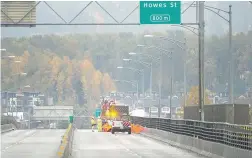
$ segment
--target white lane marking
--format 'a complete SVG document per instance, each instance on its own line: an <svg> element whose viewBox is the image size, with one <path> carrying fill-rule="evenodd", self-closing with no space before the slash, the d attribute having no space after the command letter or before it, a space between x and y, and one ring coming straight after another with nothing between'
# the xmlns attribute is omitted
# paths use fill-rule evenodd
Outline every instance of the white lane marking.
<svg viewBox="0 0 252 158"><path fill-rule="evenodd" d="M116 137L119 141L121 146L122 147L131 154L140 158L142 158L142 156L133 151L125 146L124 143L125 142L127 141L124 140L120 140L120 135L116 135L118 136ZM130 145L129 141L126 142L129 142L126 144ZM132 135L128 136L131 137L131 136Z"/></svg>
<svg viewBox="0 0 252 158"><path fill-rule="evenodd" d="M160 141L156 141L152 139L147 138L141 135L137 134L138 135L132 135L132 138L136 140L135 141L141 142L142 146L139 148L145 147L143 148L147 148L150 149L148 148L157 149L164 149L168 146L165 145L164 147L164 144L159 142Z"/></svg>
<svg viewBox="0 0 252 158"><path fill-rule="evenodd" d="M31 137L36 134L37 131L33 130L34 131L30 131L26 133L25 132L25 137L24 137L16 142L6 147L1 151L2 153L6 151L7 149L12 147L21 143L26 139L30 137Z"/></svg>

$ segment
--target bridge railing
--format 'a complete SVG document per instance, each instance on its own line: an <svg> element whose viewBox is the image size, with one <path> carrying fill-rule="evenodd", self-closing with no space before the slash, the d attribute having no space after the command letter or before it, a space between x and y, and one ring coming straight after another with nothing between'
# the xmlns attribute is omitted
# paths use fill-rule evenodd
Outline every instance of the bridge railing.
<svg viewBox="0 0 252 158"><path fill-rule="evenodd" d="M1 133L4 133L9 132L13 130L15 130L15 126L12 124L3 124L5 125L1 125Z"/></svg>
<svg viewBox="0 0 252 158"><path fill-rule="evenodd" d="M160 118L154 118L136 117L132 117L132 123L141 125L148 128L152 128L165 131L170 132L177 134L186 135L192 137L196 137L196 138L214 142L219 143L225 144L231 146L244 149L247 150L252 150L252 126L244 125L238 125L225 123L209 122L205 122L193 120L174 119Z"/></svg>
<svg viewBox="0 0 252 158"><path fill-rule="evenodd" d="M1 125L8 124L12 124L16 127L15 128L19 129L20 127L20 123L16 121L16 119L12 116L1 116Z"/></svg>

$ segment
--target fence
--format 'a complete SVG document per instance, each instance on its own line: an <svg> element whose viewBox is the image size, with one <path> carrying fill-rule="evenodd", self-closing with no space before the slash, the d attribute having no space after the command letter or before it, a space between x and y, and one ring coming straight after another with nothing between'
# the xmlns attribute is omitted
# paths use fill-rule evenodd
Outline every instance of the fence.
<svg viewBox="0 0 252 158"><path fill-rule="evenodd" d="M5 125L1 125L1 133L5 133L10 131L15 130L15 126L12 124L3 124Z"/></svg>
<svg viewBox="0 0 252 158"><path fill-rule="evenodd" d="M132 123L141 125L148 128L152 128L165 131L170 132L177 134L186 135L191 137L195 137L203 140L210 141L223 144L230 146L247 150L252 150L252 126L247 126L230 124L226 123L204 122L192 120L186 120L159 118L154 118L134 117L130 118L132 119Z"/></svg>
<svg viewBox="0 0 252 158"><path fill-rule="evenodd" d="M91 123L90 125L91 121L91 116L74 116L74 123L73 121L74 127L76 127L78 129L91 129Z"/></svg>
<svg viewBox="0 0 252 158"><path fill-rule="evenodd" d="M205 113L204 120L210 122L227 122L231 124L237 124L248 125L250 121L249 111L249 104L214 104L212 105L204 105L204 111ZM199 106L186 106L188 107L184 107L184 119L196 120L200 120Z"/></svg>
<svg viewBox="0 0 252 158"><path fill-rule="evenodd" d="M67 158L71 155L72 147L73 139L74 131L74 127L72 127L72 123L71 125L70 123L66 131L62 137L61 143L57 153L57 157L60 158Z"/></svg>
<svg viewBox="0 0 252 158"><path fill-rule="evenodd" d="M1 116L1 125L8 124L13 124L17 129L20 128L21 124L18 122L17 122L15 118L11 116Z"/></svg>

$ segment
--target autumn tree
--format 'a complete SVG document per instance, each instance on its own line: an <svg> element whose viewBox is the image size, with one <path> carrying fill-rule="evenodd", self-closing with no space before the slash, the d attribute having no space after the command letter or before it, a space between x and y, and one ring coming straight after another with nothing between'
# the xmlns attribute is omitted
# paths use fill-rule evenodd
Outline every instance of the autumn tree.
<svg viewBox="0 0 252 158"><path fill-rule="evenodd" d="M105 94L116 89L115 85L109 74L112 74L119 79L120 75L116 67L122 64L121 58L134 50L137 44L144 42L143 34L122 33L118 34L107 34L86 34L64 35L60 36L54 35L38 35L29 37L15 38L1 38L2 47L7 50L3 56L12 55L17 57L15 58L2 60L1 64L2 76L2 90L15 91L15 85L18 79L11 75L22 71L27 73L27 76L20 79L20 87L29 84L38 91L51 95L55 98L59 97L62 100L72 97L74 95L81 99L85 95L92 96L96 96ZM217 93L221 93L225 87L229 74L227 67L230 55L228 52L228 36L224 35L219 37L206 37L206 60L205 68L207 72L206 81L206 88ZM245 33L233 35L233 41L234 61L237 66L234 73L234 89L235 95L241 95L246 92L246 88L252 86L252 51L251 47L252 35L252 30ZM173 78L176 83L176 90L183 88L183 82L184 70L183 63L186 58L186 67L187 86L190 87L198 83L198 54L196 37L184 32L180 33L176 32L176 36L177 40L183 40L186 36L188 50L184 59L185 52L176 50L173 57L174 68L177 68ZM170 82L164 82L170 79L169 69L164 69L169 66L170 61L165 63L163 71L162 95L169 96L169 87ZM159 61L157 64L153 64L153 91L158 91L158 78L154 78L159 76ZM188 105L198 104L198 89L194 87L187 100ZM123 71L123 77L134 80L140 80L142 75L135 75L130 71ZM155 44L165 49L168 47L167 42L160 40L155 41L146 41L146 45ZM145 52L155 57L160 57L160 52L149 49ZM150 63L149 58L143 55L135 57ZM168 33L159 33L157 34L166 37L173 33L169 31ZM142 65L134 64L135 69L143 69ZM149 84L147 79L145 89ZM12 62L15 61L23 61L19 63ZM29 53L27 50L29 45Z"/></svg>
<svg viewBox="0 0 252 158"><path fill-rule="evenodd" d="M59 101L62 101L64 97L63 98L63 93L65 80L65 76L63 72L61 71L57 77L57 81L56 84L57 82L57 87L58 97Z"/></svg>
<svg viewBox="0 0 252 158"><path fill-rule="evenodd" d="M57 79L58 74L60 70L60 67L62 63L62 61L59 57L55 56L51 57L53 58L48 62L50 64L51 68L51 74L52 76L51 77L55 79Z"/></svg>
<svg viewBox="0 0 252 158"><path fill-rule="evenodd" d="M188 97L187 95L187 99L186 102L187 106L192 106L199 105L199 87L197 86L193 86L190 91ZM212 104L212 102L209 98L209 91L207 90L205 90L205 104Z"/></svg>
<svg viewBox="0 0 252 158"><path fill-rule="evenodd" d="M117 90L116 89L116 87L114 81L113 81L108 73L106 73L103 75L102 84L103 82L102 87L103 91L105 94L109 92Z"/></svg>
<svg viewBox="0 0 252 158"><path fill-rule="evenodd" d="M29 61L29 57L30 55L28 51L25 51L22 56L16 56L12 64L13 65L12 70L13 74L21 73L24 72L25 67Z"/></svg>
<svg viewBox="0 0 252 158"><path fill-rule="evenodd" d="M92 78L91 87L92 87L91 91L92 90L91 92L93 97L97 99L99 99L99 98L101 94L101 85L102 75L100 71L94 71Z"/></svg>

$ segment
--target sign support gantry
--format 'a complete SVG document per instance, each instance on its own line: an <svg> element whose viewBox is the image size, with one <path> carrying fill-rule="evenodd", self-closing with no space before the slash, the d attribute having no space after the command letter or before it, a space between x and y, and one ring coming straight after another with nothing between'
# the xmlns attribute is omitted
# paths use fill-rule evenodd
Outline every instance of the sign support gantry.
<svg viewBox="0 0 252 158"><path fill-rule="evenodd" d="M1 10L2 14L1 21L1 27L29 27L44 26L53 25L64 26L83 25L81 26L90 25L101 25L110 26L115 25L122 26L126 25L131 26L138 26L144 23L139 22L125 22L139 7L141 5L138 5L125 17L120 21L115 18L97 1L91 1L85 6L69 21L65 20L65 18L60 15L50 4L45 1L35 1L21 2L17 1L13 2L5 1L7 2L1 2ZM94 23L78 22L74 22L92 3L96 3L114 22L106 23ZM37 11L37 7L42 4L43 2L49 9L55 13L55 15L63 22L37 22L36 15ZM177 26L195 25L195 23L182 23L178 22L180 23L173 23L176 24L180 24ZM18 9L19 10L23 10L21 14L17 11L17 7ZM180 1L172 1L170 2L175 2L179 4L180 4ZM176 17L181 15L176 13ZM177 9L176 12L177 12L181 11ZM179 8L181 7L178 4ZM18 7L19 5L20 7L19 9Z"/></svg>

